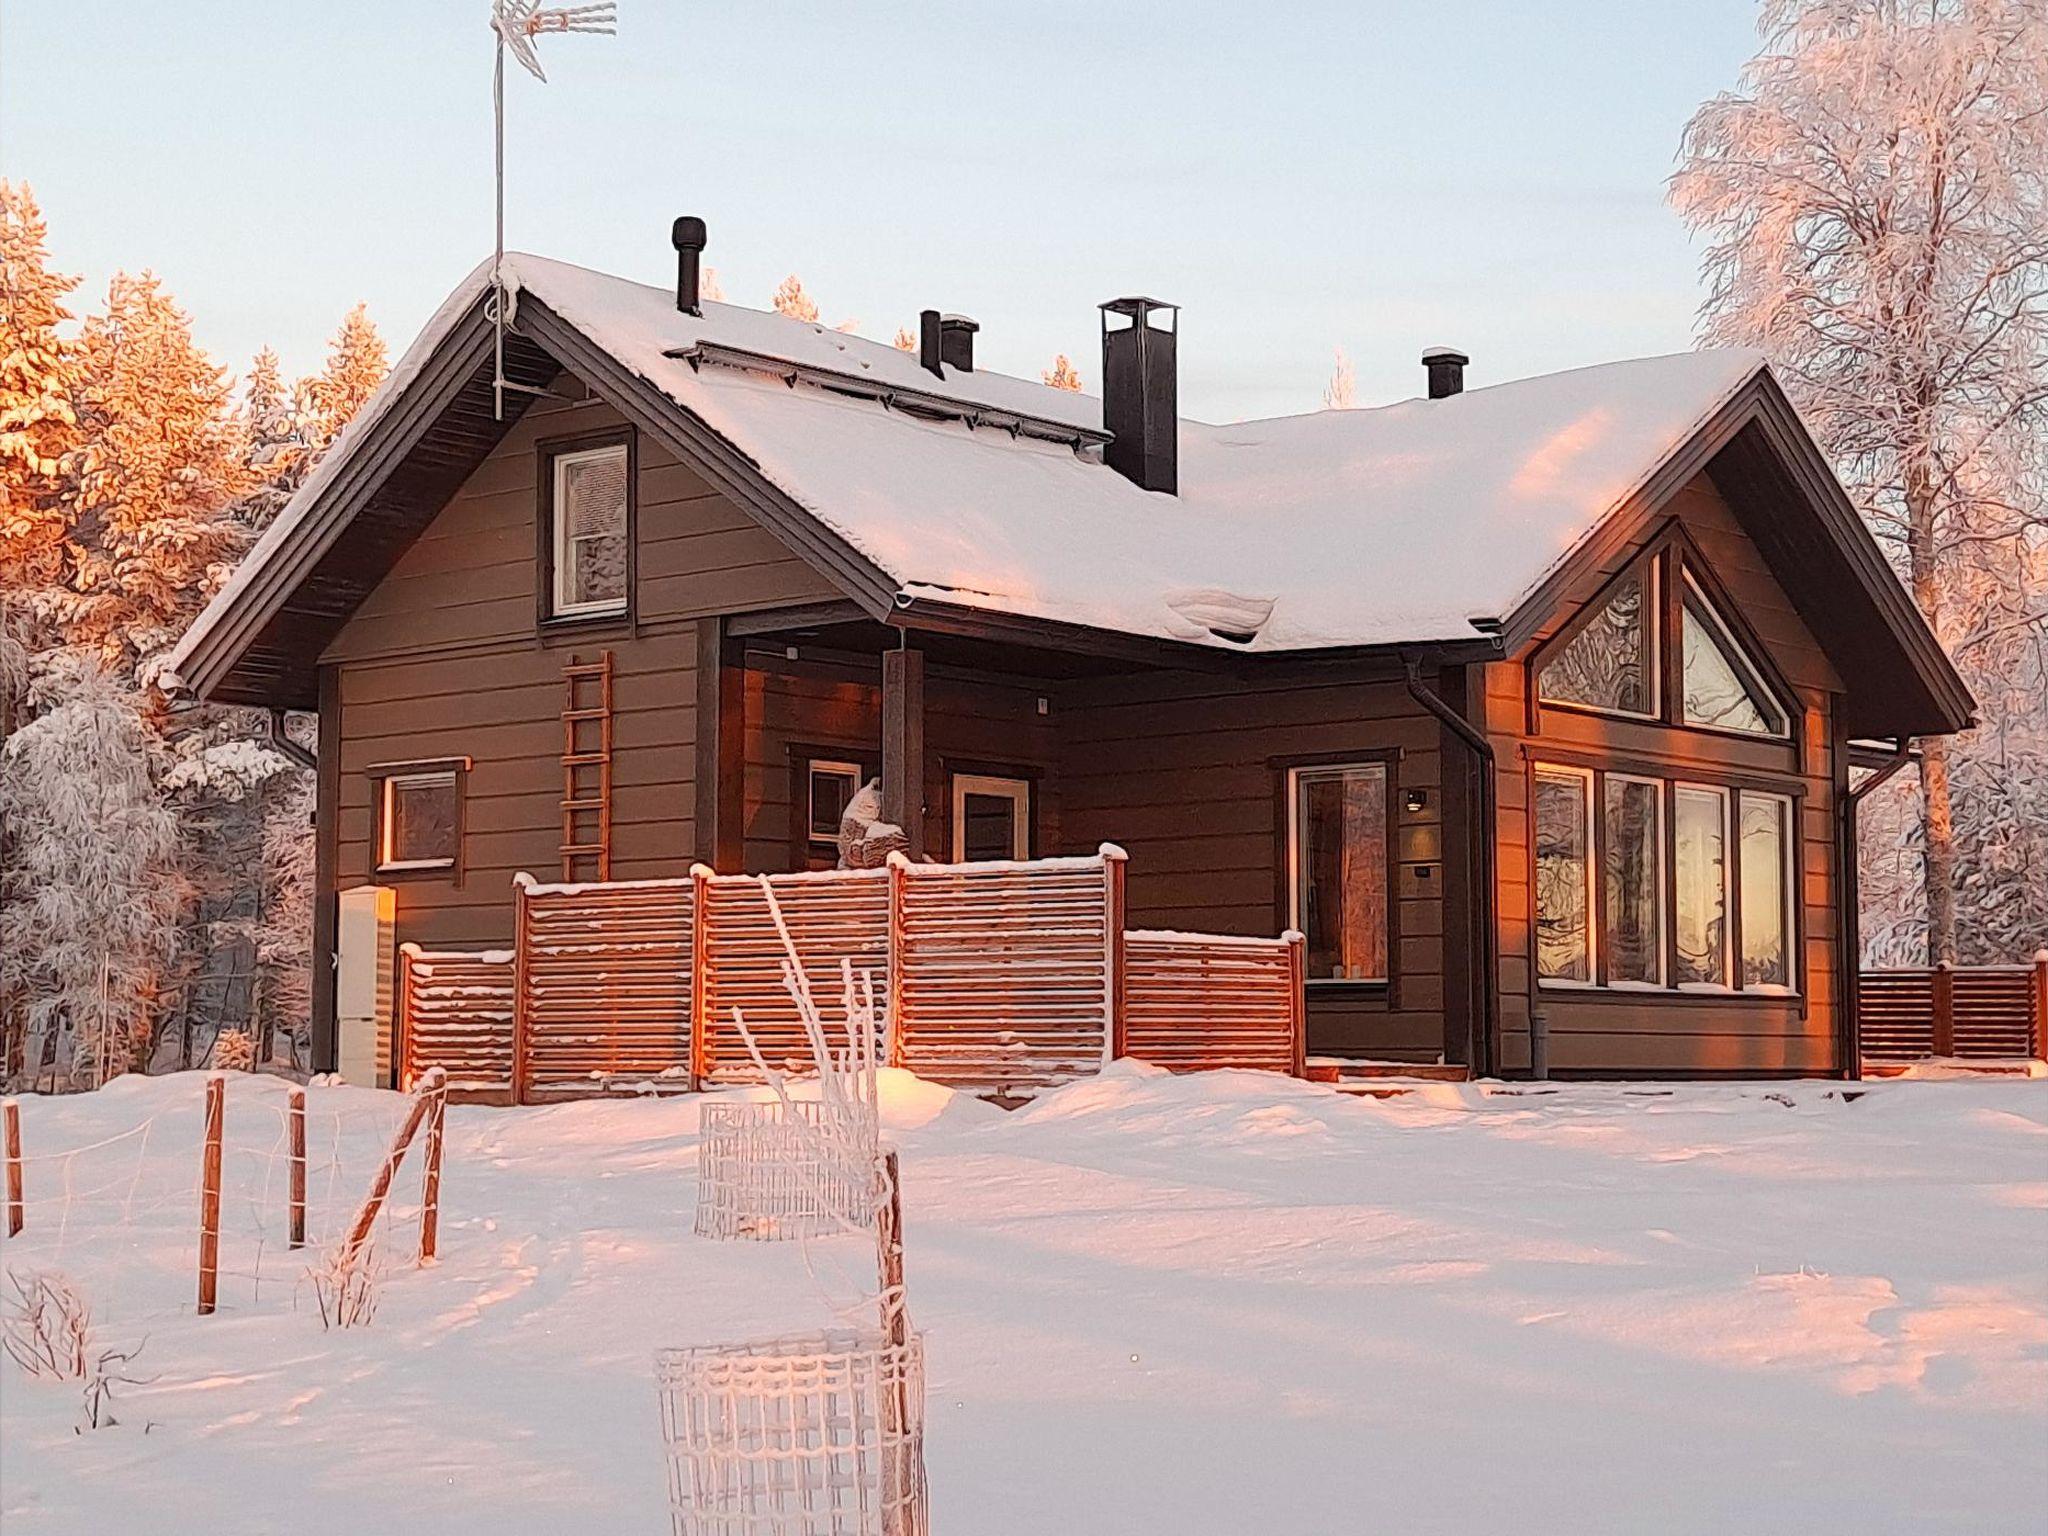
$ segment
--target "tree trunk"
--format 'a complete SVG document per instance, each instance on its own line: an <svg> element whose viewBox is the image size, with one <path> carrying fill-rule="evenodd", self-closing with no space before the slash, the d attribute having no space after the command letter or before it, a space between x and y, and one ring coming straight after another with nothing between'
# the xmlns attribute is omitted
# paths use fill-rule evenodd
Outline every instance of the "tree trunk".
<svg viewBox="0 0 2048 1536"><path fill-rule="evenodd" d="M1923 834L1923 887L1927 926L1927 964L1954 963L1956 955L1955 847L1949 776L1949 739L1941 735L1921 740L1920 778ZM1927 464L1919 455L1907 456L1903 486L1909 522L1909 577L1915 602L1935 634L1940 635L1941 593L1935 558L1936 493Z"/></svg>

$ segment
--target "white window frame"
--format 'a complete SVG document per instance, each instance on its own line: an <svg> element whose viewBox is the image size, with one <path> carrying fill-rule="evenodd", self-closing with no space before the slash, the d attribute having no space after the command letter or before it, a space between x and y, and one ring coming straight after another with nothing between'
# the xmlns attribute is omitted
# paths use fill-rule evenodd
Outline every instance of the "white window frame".
<svg viewBox="0 0 2048 1536"><path fill-rule="evenodd" d="M1727 784L1678 779L1671 782L1671 816L1674 829L1672 903L1670 917L1674 938L1677 930L1678 913L1675 833L1679 793L1691 790L1714 795L1719 799L1722 828L1721 889L1724 928L1722 977L1718 982L1674 981L1672 990L1694 994L1731 995L1740 990L1732 984L1732 978L1739 974L1739 948L1741 937L1736 921L1732 885L1739 877L1739 849L1734 840L1734 809L1736 790Z"/></svg>
<svg viewBox="0 0 2048 1536"><path fill-rule="evenodd" d="M454 868L456 854L423 859L398 859L391 857L396 829L395 816L398 791L409 788L447 787L458 797L456 838L461 839L460 814L461 774L456 768L391 774L379 779L378 871L412 871Z"/></svg>
<svg viewBox="0 0 2048 1536"><path fill-rule="evenodd" d="M1394 776L1386 759L1367 758L1356 761L1292 766L1286 770L1286 844L1289 929L1303 934L1307 932L1301 862L1301 807L1303 786L1322 780L1342 778L1346 774L1365 772L1379 774L1388 805L1394 792ZM1389 920L1382 974L1370 977L1315 977L1304 980L1309 987L1388 986L1393 959L1391 921L1396 895L1394 889L1395 851L1390 838L1383 850Z"/></svg>
<svg viewBox="0 0 2048 1536"><path fill-rule="evenodd" d="M1753 799L1777 802L1781 809L1780 877L1787 978L1786 984L1739 982L1739 992L1758 996L1793 997L1800 995L1800 978L1799 863L1798 851L1800 802L1791 795L1765 790L1740 789L1740 804ZM1740 817L1739 803L1735 813L1734 879L1741 879ZM1732 961L1736 978L1742 977L1744 933L1738 932ZM1745 926L1749 911L1745 902L1741 910Z"/></svg>
<svg viewBox="0 0 2048 1536"><path fill-rule="evenodd" d="M1683 729L1707 731L1740 739L1789 742L1792 734L1792 712L1727 623L1720 609L1693 575L1688 561L1681 560L1681 587L1675 643L1678 648L1677 671L1679 697L1674 701L1673 724ZM1688 598L1697 603L1708 638L1726 652L1741 681L1761 697L1769 711L1777 713L1780 727L1759 732L1686 719L1686 691L1684 673L1684 620Z"/></svg>
<svg viewBox="0 0 2048 1536"><path fill-rule="evenodd" d="M866 776L860 763L824 758L815 758L808 761L805 774L805 796L804 815L808 841L813 844L837 841L837 827L829 834L819 832L815 813L815 798L816 778L821 775L842 780L850 786L847 797L849 803L866 783Z"/></svg>
<svg viewBox="0 0 2048 1536"><path fill-rule="evenodd" d="M1552 660L1585 632L1585 624L1568 636L1545 646L1544 662L1533 669L1532 685L1539 709L1573 711L1592 715L1657 723L1664 719L1663 678L1664 621L1662 583L1662 559L1652 553L1643 567L1644 598L1640 616L1649 675L1649 708L1641 712L1548 697L1543 691L1543 678ZM1589 621L1608 605L1615 584L1629 573L1623 572L1613 579L1581 611Z"/></svg>
<svg viewBox="0 0 2048 1536"><path fill-rule="evenodd" d="M952 855L955 863L966 862L966 798L970 794L1010 801L1014 807L1011 860L1029 859L1031 827L1031 781L1024 778L989 774L957 773L952 776L951 793Z"/></svg>
<svg viewBox="0 0 2048 1536"><path fill-rule="evenodd" d="M628 591L618 597L575 602L568 596L566 586L568 543L565 513L567 472L576 465L617 457L630 474L631 461L627 443L610 443L587 449L566 451L554 455L551 462L550 533L552 551L552 599L550 615L559 618L581 618L625 614L630 604L630 549L628 553ZM628 484L624 536L629 542L632 537L631 488Z"/></svg>
<svg viewBox="0 0 2048 1536"><path fill-rule="evenodd" d="M1595 818L1604 810L1594 802L1594 770L1580 765L1540 761L1533 763L1528 811L1528 875L1531 891L1530 966L1540 988L1564 991L1598 990L1605 919L1604 908L1599 901L1602 891L1599 867L1602 841ZM1535 903L1541 897L1536 885L1537 839L1536 782L1545 777L1580 780L1582 806L1585 811L1585 887L1587 978L1582 980L1541 976Z"/></svg>
<svg viewBox="0 0 2048 1536"><path fill-rule="evenodd" d="M1603 770L1601 778L1600 830L1594 840L1599 868L1595 871L1594 888L1599 901L1600 938L1604 946L1604 929L1607 919L1605 802L1605 784L1616 783L1647 785L1655 791L1654 829L1657 853L1655 899L1657 923L1656 958L1657 980L1609 979L1604 985L1616 990L1648 992L1669 991L1669 925L1676 915L1666 909L1671 889L1670 855L1666 845L1668 781L1657 777L1629 771ZM1600 973L1597 963L1594 972L1596 979Z"/></svg>

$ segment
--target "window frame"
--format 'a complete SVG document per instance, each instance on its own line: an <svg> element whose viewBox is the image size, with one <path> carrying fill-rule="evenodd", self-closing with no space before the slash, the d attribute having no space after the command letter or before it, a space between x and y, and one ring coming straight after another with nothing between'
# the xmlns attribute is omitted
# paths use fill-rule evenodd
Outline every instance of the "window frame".
<svg viewBox="0 0 2048 1536"><path fill-rule="evenodd" d="M1599 944L1595 975L1597 985L1619 991L1658 993L1671 991L1670 931L1673 915L1665 899L1673 884L1670 805L1672 785L1667 778L1630 769L1588 769L1594 778L1595 820L1592 830L1596 861L1590 879L1596 900ZM1657 980L1615 979L1611 973L1611 947L1607 941L1607 785L1612 781L1650 786L1655 792L1654 826L1656 839Z"/></svg>
<svg viewBox="0 0 2048 1536"><path fill-rule="evenodd" d="M789 777L789 869L799 871L821 867L836 867L838 853L836 840L815 839L810 836L810 771L813 764L856 768L860 777L857 788L880 776L879 755L869 749L841 744L791 744L787 749Z"/></svg>
<svg viewBox="0 0 2048 1536"><path fill-rule="evenodd" d="M1805 782L1739 771L1721 772L1685 763L1540 748L1533 743L1525 750L1524 781L1527 808L1529 975L1537 991L1579 1001L1641 1004L1653 996L1660 1006L1739 1003L1792 1006L1805 1018L1812 1002L1804 982L1806 849L1802 826L1808 796ZM1591 803L1594 807L1593 897L1597 916L1595 982L1556 981L1536 975L1535 782L1538 770L1580 771L1592 777ZM1604 929L1606 904L1604 802L1608 776L1661 784L1660 922L1662 927L1664 981L1659 985L1610 981L1605 958ZM1727 850L1723 861L1729 945L1723 983L1677 983L1676 877L1676 791L1684 786L1714 791L1723 798ZM1741 984L1742 911L1739 836L1743 798L1769 798L1785 804L1786 845L1783 861L1788 986Z"/></svg>
<svg viewBox="0 0 2048 1536"><path fill-rule="evenodd" d="M1530 834L1528 863L1531 892L1531 973L1542 987L1560 991L1587 990L1601 986L1605 963L1603 889L1600 867L1604 850L1598 819L1603 791L1602 774L1590 767L1545 761L1534 765L1531 777L1528 825ZM1585 843L1586 979L1544 977L1541 973L1538 949L1536 850L1537 784L1544 777L1556 779L1569 778L1580 782L1580 803L1585 815Z"/></svg>
<svg viewBox="0 0 2048 1536"><path fill-rule="evenodd" d="M1674 640L1677 650L1677 694L1674 720L1680 728L1722 735L1742 740L1784 743L1791 740L1793 713L1780 690L1772 685L1725 613L1725 604L1717 602L1700 580L1692 562L1681 562L1681 586L1674 611ZM1743 685L1754 695L1750 701L1761 717L1776 713L1780 722L1778 728L1755 731L1685 719L1683 625L1689 596L1698 599L1697 619Z"/></svg>
<svg viewBox="0 0 2048 1536"><path fill-rule="evenodd" d="M1361 749L1356 751L1273 758L1269 764L1276 772L1278 867L1279 876L1278 915L1282 928L1307 934L1302 908L1299 829L1299 788L1302 776L1353 769L1372 769L1382 773L1385 793L1384 858L1386 886L1384 976L1375 978L1347 977L1303 978L1306 989L1341 991L1357 996L1393 996L1399 973L1400 909L1399 850L1399 770L1401 755L1398 749Z"/></svg>
<svg viewBox="0 0 2048 1536"><path fill-rule="evenodd" d="M592 626L633 625L637 609L638 509L638 469L637 434L629 427L599 429L537 442L537 597L538 624L543 632ZM560 591L565 531L557 514L559 490L564 466L620 450L624 450L626 485L625 532L625 592L622 599L586 604L563 604Z"/></svg>
<svg viewBox="0 0 2048 1536"><path fill-rule="evenodd" d="M1015 808L1011 852L1003 858L1013 861L1032 858L1036 843L1036 784L1031 777L1016 772L951 769L948 773L948 843L953 863L965 863L965 799L971 793L994 799L1007 799Z"/></svg>
<svg viewBox="0 0 2048 1536"><path fill-rule="evenodd" d="M1666 722L1669 667L1665 659L1669 644L1662 545L1651 547L1619 570L1531 657L1527 685L1532 708L1657 724ZM1642 615L1648 659L1650 710L1635 711L1549 698L1542 693L1542 677L1549 664L1570 647L1610 605L1619 587L1631 579L1639 580L1645 592Z"/></svg>
<svg viewBox="0 0 2048 1536"><path fill-rule="evenodd" d="M450 879L460 887L465 868L467 780L473 764L468 756L374 764L366 772L370 783L372 876L380 880ZM449 782L455 797L454 852L446 858L389 860L395 790L414 784Z"/></svg>

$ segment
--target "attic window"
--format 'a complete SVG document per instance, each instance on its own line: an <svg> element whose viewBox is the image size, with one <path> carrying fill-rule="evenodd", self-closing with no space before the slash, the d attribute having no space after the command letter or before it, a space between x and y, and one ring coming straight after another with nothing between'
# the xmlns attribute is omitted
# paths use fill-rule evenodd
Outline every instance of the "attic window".
<svg viewBox="0 0 2048 1536"><path fill-rule="evenodd" d="M1692 577L1686 573L1682 606L1682 718L1687 725L1779 738L1787 735L1787 712L1774 700L1755 667Z"/></svg>
<svg viewBox="0 0 2048 1536"><path fill-rule="evenodd" d="M1604 601L1584 624L1542 668L1539 685L1541 701L1651 718L1658 713L1656 625L1650 621L1656 610L1656 564L1650 561L1621 576L1609 589Z"/></svg>
<svg viewBox="0 0 2048 1536"><path fill-rule="evenodd" d="M552 575L550 617L587 618L626 613L629 599L631 483L630 446L624 441L553 453L547 481L550 562Z"/></svg>

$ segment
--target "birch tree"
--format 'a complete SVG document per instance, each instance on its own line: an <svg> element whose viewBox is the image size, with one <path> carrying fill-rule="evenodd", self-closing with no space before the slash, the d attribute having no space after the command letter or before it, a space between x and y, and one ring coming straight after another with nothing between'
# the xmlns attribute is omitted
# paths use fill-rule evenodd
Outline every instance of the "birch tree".
<svg viewBox="0 0 2048 1536"><path fill-rule="evenodd" d="M2048 213L2048 11L2039 0L1767 0L1762 13L1763 50L1745 68L1740 89L1706 102L1688 124L1671 193L1675 208L1706 243L1703 340L1762 348L1893 558L1916 602L1974 683L1989 719L2015 702L2039 710L2044 608L2037 572L2048 527ZM1985 825L1959 830L1955 769L1980 743L1930 738L1921 743L1919 833L1928 956L1939 961L1957 957L1958 844L2000 832ZM2032 669L2033 698L2007 684Z"/></svg>

